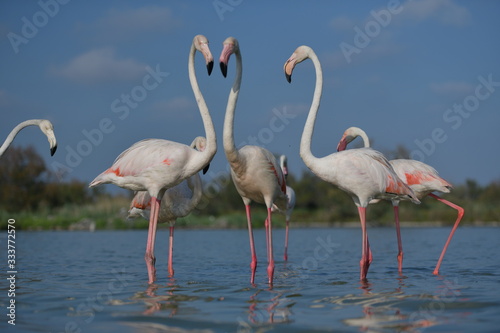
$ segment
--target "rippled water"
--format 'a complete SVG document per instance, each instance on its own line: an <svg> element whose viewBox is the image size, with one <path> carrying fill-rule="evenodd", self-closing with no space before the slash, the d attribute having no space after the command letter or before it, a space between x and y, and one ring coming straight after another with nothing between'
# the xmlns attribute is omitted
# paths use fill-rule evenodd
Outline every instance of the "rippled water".
<svg viewBox="0 0 500 333"><path fill-rule="evenodd" d="M290 237L289 262L282 261L284 230L276 229L274 235L276 265L274 286L271 290L266 283L265 236L262 230L255 230L257 253L259 260L255 287L249 284L249 257L248 234L246 230L176 230L174 259L175 279L166 278L168 231L160 230L157 235L156 262L158 280L156 285L148 286L144 258L146 231L57 232L34 232L18 231L16 241L17 268L16 283L16 327L7 323L6 308L10 299L7 295L6 269L2 269L2 286L0 331L5 332L292 332L340 331L401 332L448 332L453 331L496 332L500 323L500 262L497 251L500 238L500 228L477 228L463 227L458 229L441 268L441 277L431 274L448 233L449 228L402 228L405 255L404 276L399 276L397 271L395 230L391 228L368 228L374 259L365 285L358 281L361 238L360 228L291 229ZM5 254L7 233L3 230L0 247Z"/></svg>

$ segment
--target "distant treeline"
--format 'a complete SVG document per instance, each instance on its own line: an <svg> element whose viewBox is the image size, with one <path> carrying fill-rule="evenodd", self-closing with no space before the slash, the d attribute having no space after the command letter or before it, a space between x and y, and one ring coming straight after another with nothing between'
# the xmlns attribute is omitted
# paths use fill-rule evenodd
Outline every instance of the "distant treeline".
<svg viewBox="0 0 500 333"><path fill-rule="evenodd" d="M105 209L101 215L115 215L108 218L124 220L129 198L115 197L99 188L88 190L88 183L77 180L69 180L62 182L48 169L40 155L31 147L23 148L14 146L9 148L0 161L0 215L13 214L24 214L41 215L41 219L54 214L72 214L71 218L76 220L84 218L86 214L95 214L95 210L88 208ZM335 222L358 221L357 211L351 198L340 190L322 181L308 171L304 171L298 178L291 173L288 177L288 185L295 189L297 202L292 220L303 222ZM237 226L244 226L245 217L243 204L228 174L205 184L205 195L198 208L193 214L192 220L200 221L204 217L211 221L219 221L218 225L231 226L233 219L238 220ZM500 221L500 210L497 205L500 194L500 179L482 187L476 181L469 179L463 184L456 184L451 193L443 196L448 200L465 208L463 223L482 221ZM428 197L419 205L401 202L400 217L402 221L422 221L454 223L457 211ZM393 222L392 207L389 201L369 206L368 219L373 223L389 224ZM385 152L390 158L406 156L408 150L399 146L395 152ZM256 216L265 216L263 205L255 205ZM88 207L81 215L69 212L83 206ZM260 226L262 221L256 219L256 226ZM115 204L101 204L114 200Z"/></svg>
<svg viewBox="0 0 500 333"><path fill-rule="evenodd" d="M296 191L296 206L291 220L303 222L335 222L358 221L359 217L352 199L343 191L319 179L309 171L304 171L299 179L290 174L286 183ZM495 221L500 221L500 209L498 205L498 198L500 198L500 181L496 181L484 187L479 185L473 180L467 180L465 184L459 184L455 186L451 193L443 195L446 199L464 208L466 212L462 222ZM401 202L399 211L401 221L421 221L453 223L457 216L457 211L431 198L425 198L419 206L408 202ZM244 215L244 210L242 201L231 182L220 191L208 205L203 205L199 213L218 216L237 211ZM373 222L383 224L393 223L393 212L391 203L386 200L377 204L370 205L368 209L368 219ZM219 184L228 181L224 178Z"/></svg>
<svg viewBox="0 0 500 333"><path fill-rule="evenodd" d="M75 180L71 180L66 182L59 182L53 173L47 167L41 156L30 146L26 148L11 146L0 159L0 210L13 213L21 211L29 211L34 212L41 209L50 208L56 208L69 203L87 203L92 201L93 195L99 192L93 193L87 189L88 185L83 182Z"/></svg>

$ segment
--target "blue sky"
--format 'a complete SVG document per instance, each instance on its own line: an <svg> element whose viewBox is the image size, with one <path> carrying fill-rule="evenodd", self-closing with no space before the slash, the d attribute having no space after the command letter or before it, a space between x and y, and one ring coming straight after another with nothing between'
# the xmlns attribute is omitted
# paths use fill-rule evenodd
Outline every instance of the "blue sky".
<svg viewBox="0 0 500 333"><path fill-rule="evenodd" d="M248 1L241 0L191 1L71 1L64 0L11 1L0 3L0 110L2 117L0 132L5 137L16 124L29 118L46 118L53 122L59 146L55 157L50 157L46 140L37 129L27 129L14 140L17 145L34 145L54 171L64 171L64 179L90 180L110 166L117 156L136 141L147 138L163 138L189 144L195 136L203 135L203 125L188 81L187 58L192 38L197 34L207 35L214 58L218 60L224 38L232 35L239 40L243 59L243 80L235 121L236 143L255 142L276 153L288 155L290 172L298 175L306 168L299 156L300 137L312 97L315 77L312 63L308 61L296 66L291 85L285 79L282 66L298 45L308 44L315 50L322 64L324 77L323 97L313 138L312 151L317 157L333 153L344 130L351 125L363 128L371 138L375 149L388 152L401 143L412 152L412 156L433 166L450 182L460 184L469 178L484 184L500 179L500 130L500 45L498 40L500 3L493 1L464 1L442 0L349 2L345 1ZM216 64L209 78L198 53L196 60L198 80L214 120L219 148L208 174L203 177L206 182L226 172L227 165L222 147L222 130L226 101L235 73L235 58L231 59L226 80Z"/></svg>

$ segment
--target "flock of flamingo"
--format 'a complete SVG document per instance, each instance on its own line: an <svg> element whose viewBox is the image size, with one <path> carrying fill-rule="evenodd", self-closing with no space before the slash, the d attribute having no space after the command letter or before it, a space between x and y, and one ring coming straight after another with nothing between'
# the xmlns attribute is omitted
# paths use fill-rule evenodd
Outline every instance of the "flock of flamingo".
<svg viewBox="0 0 500 333"><path fill-rule="evenodd" d="M177 218L188 215L198 204L202 196L202 184L199 171L206 172L217 150L216 134L209 111L197 82L194 63L197 50L203 55L209 76L213 68L213 59L207 38L198 34L193 40L189 55L188 68L189 78L204 125L205 137L196 137L190 146L177 142L161 139L148 139L137 142L119 155L111 166L99 175L90 183L90 187L110 183L136 192L129 210L129 217L142 216L149 220L149 226L145 257L150 285L156 281L154 248L158 223L168 222L170 227L168 266L169 276L173 276L173 250L174 226ZM426 196L430 196L457 210L458 216L446 242L433 273L437 275L447 248L464 213L462 208L437 196L433 192L449 193L452 186L438 175L435 169L419 161L401 159L388 161L383 154L369 147L369 139L365 132L354 126L345 131L337 147L337 152L318 158L311 153L311 142L322 93L322 72L319 59L309 46L299 46L283 66L286 78L289 83L295 66L306 59L311 59L315 67L316 81L313 98L300 143L300 156L309 169L319 178L340 188L351 196L358 210L362 232L362 251L360 263L360 280L365 281L372 258L366 226L366 209L369 204L384 199L392 201L394 210L398 244L398 272L402 273L403 253L398 212L398 205L401 200L407 200L417 204ZM253 235L250 205L252 201L267 205L265 227L268 265L267 269L268 283L272 286L275 267L273 249L272 224L272 212L280 212L286 216L286 226L284 260L287 260L288 234L290 217L295 204L295 194L292 188L286 185L287 168L286 157L282 155L279 163L271 152L259 146L247 145L237 149L234 139L234 116L242 78L242 58L238 41L230 36L223 43L223 49L219 58L221 73L226 77L230 56L234 54L236 58L236 74L228 99L223 130L223 148L230 167L233 182L244 203L248 227L251 257L251 283L254 284L257 262ZM52 124L47 120L29 120L20 124L13 129L0 149L0 157L21 129L31 125L38 125L49 141L52 156L57 147ZM363 139L365 147L346 150L348 144L358 136Z"/></svg>

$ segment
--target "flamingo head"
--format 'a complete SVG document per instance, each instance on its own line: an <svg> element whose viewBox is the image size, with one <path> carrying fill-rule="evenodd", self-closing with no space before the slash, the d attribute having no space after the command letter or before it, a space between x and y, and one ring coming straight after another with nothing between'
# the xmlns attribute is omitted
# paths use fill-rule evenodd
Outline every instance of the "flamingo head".
<svg viewBox="0 0 500 333"><path fill-rule="evenodd" d="M206 138L201 136L197 136L192 142L190 146L192 148L197 150L201 152L205 150L206 146Z"/></svg>
<svg viewBox="0 0 500 333"><path fill-rule="evenodd" d="M282 169L284 177L285 176L289 175L288 174L287 162L287 158L286 155L281 155L280 158L280 165Z"/></svg>
<svg viewBox="0 0 500 333"><path fill-rule="evenodd" d="M198 51L203 54L204 58L205 58L208 74L209 75L211 74L213 67L213 57L209 48L209 42L207 38L205 36L201 35L196 35L193 40L193 44Z"/></svg>
<svg viewBox="0 0 500 333"><path fill-rule="evenodd" d="M236 38L232 37L228 37L223 43L223 49L221 53L219 61L220 61L220 65L221 71L224 77L226 77L227 73L227 68L229 60L231 54L238 53L239 51L239 44Z"/></svg>
<svg viewBox="0 0 500 333"><path fill-rule="evenodd" d="M201 136L199 136L195 138L191 144L190 147L199 151L202 152L205 150L207 142L206 143L206 138ZM207 170L208 171L210 164L209 162L203 169L203 174L206 174Z"/></svg>
<svg viewBox="0 0 500 333"><path fill-rule="evenodd" d="M348 138L345 133L344 134L339 142L337 146L337 150L338 152L342 151L346 149L349 142L348 143ZM351 140L352 142L352 139Z"/></svg>
<svg viewBox="0 0 500 333"><path fill-rule="evenodd" d="M47 120L43 120L39 123L39 127L42 132L47 136L49 143L51 156L53 156L57 149L57 143L54 132L53 126L51 122Z"/></svg>
<svg viewBox="0 0 500 333"><path fill-rule="evenodd" d="M356 134L352 133L351 128L350 128L346 130L343 135L337 146L337 150L338 152L341 151L346 150L348 144L354 140L357 136Z"/></svg>
<svg viewBox="0 0 500 333"><path fill-rule="evenodd" d="M287 81L291 84L291 78L294 67L299 63L310 57L309 56L310 52L313 50L309 47L304 45L303 46L299 46L293 53L290 58L286 61L284 65L284 69Z"/></svg>
<svg viewBox="0 0 500 333"><path fill-rule="evenodd" d="M358 137L360 135L363 139L365 148L370 146L369 140L365 132L361 129L357 127L349 127L344 133L342 137L337 146L337 151L342 151L346 149L348 144Z"/></svg>

